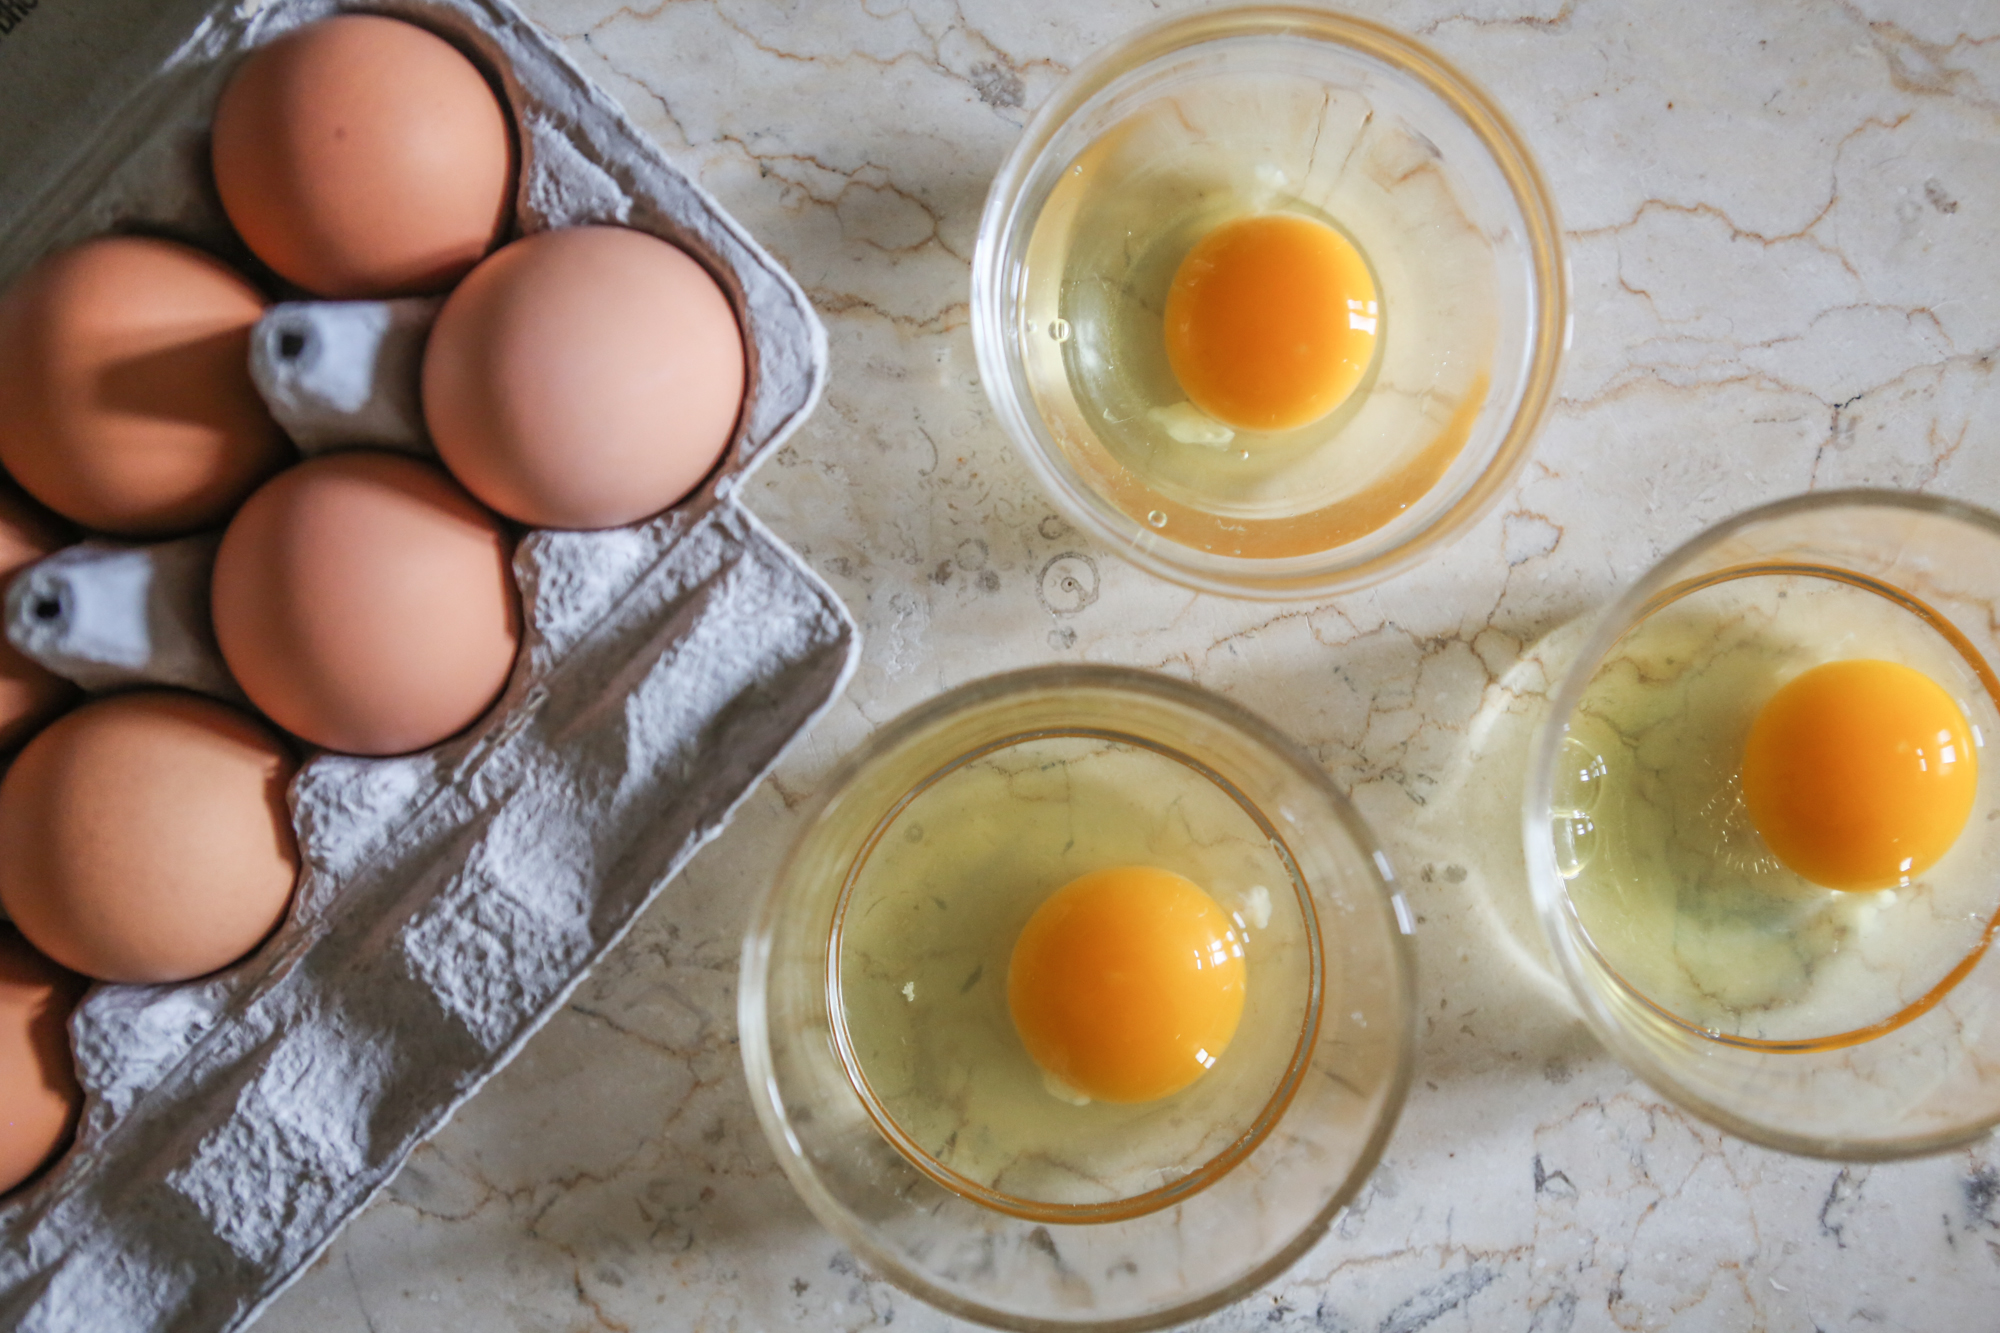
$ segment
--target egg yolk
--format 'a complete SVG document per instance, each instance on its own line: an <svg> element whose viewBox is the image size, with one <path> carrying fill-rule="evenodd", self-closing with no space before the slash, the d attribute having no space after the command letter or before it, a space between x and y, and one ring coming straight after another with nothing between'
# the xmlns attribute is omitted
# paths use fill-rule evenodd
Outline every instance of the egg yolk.
<svg viewBox="0 0 2000 1333"><path fill-rule="evenodd" d="M1377 293L1366 264L1357 248L1333 227L1297 214L1277 213L1243 217L1217 227L1196 244L1178 267L1166 301L1165 336L1169 365L1193 405L1227 425L1253 431L1282 431L1304 426L1328 414L1351 395L1373 359L1378 321Z"/></svg>
<svg viewBox="0 0 2000 1333"><path fill-rule="evenodd" d="M1182 876L1151 867L1127 866L1098 871L1073 881L1042 902L1017 939L1008 973L1008 998L1013 1020L1030 1055L1052 1078L1092 1100L1123 1103L1150 1101L1185 1088L1215 1064L1231 1040L1240 1020L1246 991L1242 928L1204 890Z"/></svg>
<svg viewBox="0 0 2000 1333"><path fill-rule="evenodd" d="M1847 660L1816 666L1782 687L1764 706L1752 725L1741 768L1742 790L1752 821L1770 850L1784 865L1811 882L1837 890L1869 890L1903 885L1938 861L1961 833L1975 801L1978 764L1970 726L1949 693L1928 677L1902 664L1877 660Z"/></svg>

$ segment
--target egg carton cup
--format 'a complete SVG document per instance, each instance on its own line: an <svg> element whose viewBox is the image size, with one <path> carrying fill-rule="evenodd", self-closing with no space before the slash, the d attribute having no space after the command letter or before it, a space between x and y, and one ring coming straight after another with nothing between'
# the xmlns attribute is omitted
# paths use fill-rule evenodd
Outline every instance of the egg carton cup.
<svg viewBox="0 0 2000 1333"><path fill-rule="evenodd" d="M70 1024L87 1106L75 1147L41 1179L0 1204L0 1327L22 1330L235 1330L248 1323L391 1177L410 1151L507 1062L847 682L858 650L856 626L838 598L736 500L743 479L815 406L826 375L825 335L798 286L543 36L502 0L374 5L455 40L496 78L519 128L518 230L616 222L665 236L703 261L732 297L749 349L749 392L735 440L698 494L654 521L602 532L530 531L514 556L526 627L517 668L498 706L469 733L424 753L380 760L321 753L305 764L290 793L303 870L288 923L252 958L219 975L177 987L96 986ZM342 7L322 0L283 0L254 9L211 9L0 244L0 282L52 247L113 230L180 236L242 266L284 296L227 230L206 175L207 118L241 53ZM146 548L91 541L30 570L11 588L16 616L52 622L45 648L98 688L161 678L219 693L199 608L213 536ZM408 358L381 351L427 315L300 308L326 358L298 402L273 406L311 444L356 440L422 448L394 382Z"/></svg>

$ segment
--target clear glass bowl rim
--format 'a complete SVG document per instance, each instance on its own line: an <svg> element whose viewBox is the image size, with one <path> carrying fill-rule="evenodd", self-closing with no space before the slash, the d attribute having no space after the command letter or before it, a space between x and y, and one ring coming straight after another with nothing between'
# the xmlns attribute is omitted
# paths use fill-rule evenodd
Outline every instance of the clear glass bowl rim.
<svg viewBox="0 0 2000 1333"><path fill-rule="evenodd" d="M1197 590L1253 599L1283 600L1353 591L1393 577L1448 544L1485 514L1522 466L1553 403L1563 355L1570 341L1569 275L1558 211L1548 185L1521 135L1492 97L1441 56L1412 38L1366 18L1303 6L1242 6L1172 17L1125 35L1077 67L1033 116L995 176L980 221L973 264L970 317L979 374L995 413L1036 479L1072 521L1150 573ZM1520 402L1492 458L1443 513L1399 544L1367 560L1307 565L1339 551L1281 562L1217 556L1162 541L1069 477L1013 370L1008 322L1010 250L1007 244L1024 189L1062 125L1101 90L1132 71L1201 43L1246 36L1299 34L1359 52L1417 80L1451 108L1477 136L1506 180L1525 225L1524 245L1530 258L1532 321Z"/></svg>
<svg viewBox="0 0 2000 1333"><path fill-rule="evenodd" d="M815 795L783 862L764 892L744 937L739 976L738 1022L744 1065L757 1118L791 1185L822 1224L869 1265L927 1303L951 1315L1026 1333L1139 1333L1196 1319L1241 1300L1283 1273L1320 1239L1378 1165L1405 1105L1414 1076L1417 1005L1412 917L1399 892L1392 865L1371 830L1317 762L1265 719L1211 692L1161 673L1104 664L1033 666L975 679L919 704L877 730L836 765ZM1388 949L1399 987L1393 1003L1406 1020L1398 1034L1396 1064L1377 1119L1346 1177L1308 1224L1240 1279L1172 1308L1140 1316L1058 1321L1028 1318L974 1304L933 1284L875 1241L866 1223L852 1215L821 1183L787 1124L776 1079L764 1006L776 923L797 854L820 826L828 811L873 762L966 710L1015 695L1078 687L1147 696L1193 710L1257 743L1322 794L1341 821L1340 834L1352 843L1369 882L1390 906L1398 928L1388 932Z"/></svg>
<svg viewBox="0 0 2000 1333"><path fill-rule="evenodd" d="M1847 488L1792 496L1747 510L1712 525L1656 561L1641 578L1595 615L1595 623L1553 695L1531 746L1522 828L1530 890L1542 928L1572 994L1592 1030L1619 1061L1678 1106L1744 1140L1795 1155L1844 1162L1892 1161L1946 1152L1984 1138L2000 1120L2000 1112L1960 1127L1920 1136L1858 1140L1820 1137L1753 1120L1691 1090L1619 1026L1610 1009L1585 980L1581 951L1570 930L1572 915L1555 863L1550 827L1555 773L1565 720L1574 712L1597 665L1634 623L1641 610L1682 576L1680 572L1700 554L1748 528L1797 515L1845 508L1882 507L1951 519L1982 529L2000 542L2000 516L1974 505L1946 497L1880 488Z"/></svg>

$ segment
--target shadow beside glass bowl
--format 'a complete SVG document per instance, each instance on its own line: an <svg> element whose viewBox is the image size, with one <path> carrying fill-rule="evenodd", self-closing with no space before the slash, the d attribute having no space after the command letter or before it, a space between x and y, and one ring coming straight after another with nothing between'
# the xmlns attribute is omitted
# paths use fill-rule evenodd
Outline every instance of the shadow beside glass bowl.
<svg viewBox="0 0 2000 1333"><path fill-rule="evenodd" d="M1404 569L1472 523L1513 477L1550 402L1568 329L1567 279L1554 204L1521 139L1486 95L1420 43L1363 19L1279 6L1181 16L1123 40L1078 69L1038 112L995 179L982 220L973 274L972 323L982 378L998 415L1043 485L1074 520L1152 572L1207 591L1291 598L1354 589ZM1196 243L1237 218L1284 214L1324 224L1358 249L1373 285L1351 306L1373 336L1373 358L1352 396L1317 421L1267 431L1213 420L1190 402L1172 366L1163 323L1178 269Z"/></svg>
<svg viewBox="0 0 2000 1333"><path fill-rule="evenodd" d="M754 1103L790 1180L823 1223L889 1279L951 1313L1013 1328L1149 1328L1190 1318L1243 1296L1304 1253L1373 1169L1408 1088L1413 1039L1413 977L1402 909L1375 841L1316 765L1264 723L1205 692L1161 676L1111 667L1046 667L964 685L886 727L833 776L747 936L739 1014ZM1015 1033L1007 1010L1007 961L1023 923L1042 899L1081 873L1137 863L1173 870L1201 884L1243 930L1248 994L1235 1037L1191 1087L1150 1103L1084 1105L1045 1085Z"/></svg>
<svg viewBox="0 0 2000 1333"><path fill-rule="evenodd" d="M1889 492L1848 491L1797 497L1732 518L1672 553L1603 613L1554 697L1535 745L1524 812L1530 877L1543 927L1593 1029L1628 1067L1685 1107L1735 1134L1785 1151L1841 1159L1888 1159L1938 1151L1980 1136L2000 1120L2000 961L1989 947L2000 912L2000 774L1980 764L1972 816L1943 857L1887 889L1839 890L1809 882L1773 854L1751 816L1740 771L1752 722L1779 688L1820 664L1857 659L1898 662L1940 685L1966 720L1976 751L2000 726L2000 685L1989 665L2000 651L2000 518L1948 500Z"/></svg>

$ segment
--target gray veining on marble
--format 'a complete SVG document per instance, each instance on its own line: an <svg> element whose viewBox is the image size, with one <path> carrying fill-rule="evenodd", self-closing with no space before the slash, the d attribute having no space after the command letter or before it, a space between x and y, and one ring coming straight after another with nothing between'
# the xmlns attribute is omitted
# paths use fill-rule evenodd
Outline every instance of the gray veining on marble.
<svg viewBox="0 0 2000 1333"><path fill-rule="evenodd" d="M2000 1273L2000 1152L1988 1146L1903 1165L1843 1168L1743 1146L1671 1109L1597 1050L1547 973L1525 900L1515 815L1524 728L1547 681L1545 637L1702 527L1748 505L1804 489L1866 483L1920 488L2000 507L2000 9L1985 0L1822 3L1818 0L1385 0L1365 12L1426 37L1497 96L1537 150L1564 211L1576 288L1576 335L1560 403L1521 479L1481 526L1431 565L1362 595L1274 608L1194 595L1150 579L1072 533L1032 485L985 409L966 328L967 267L986 183L1030 110L1081 56L1157 11L1139 0L776 4L535 0L527 10L806 285L830 330L835 371L823 408L745 495L855 608L868 647L853 687L522 1057L410 1163L391 1189L260 1324L263 1333L961 1328L856 1268L790 1194L752 1118L734 1040L734 974L749 905L797 829L796 806L868 730L945 687L995 669L1051 660L1112 660L1182 674L1287 724L1334 774L1389 845L1418 914L1423 1014L1417 1085L1384 1165L1330 1236L1272 1288L1202 1327L1397 1333L1425 1330L1963 1329L1992 1326Z"/></svg>

